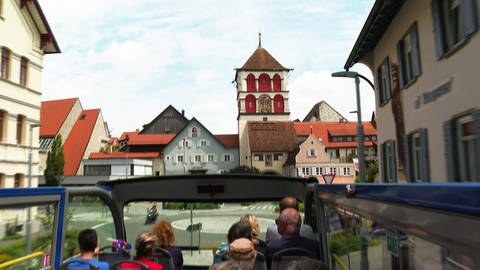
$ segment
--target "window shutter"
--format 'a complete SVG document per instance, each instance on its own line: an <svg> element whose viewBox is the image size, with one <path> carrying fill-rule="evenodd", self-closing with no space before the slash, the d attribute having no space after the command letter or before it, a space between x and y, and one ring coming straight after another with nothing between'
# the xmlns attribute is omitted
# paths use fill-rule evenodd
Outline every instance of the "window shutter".
<svg viewBox="0 0 480 270"><path fill-rule="evenodd" d="M388 56L385 62L384 70L387 78L386 82L386 100L389 100L391 97L392 90L391 87L391 79L390 64Z"/></svg>
<svg viewBox="0 0 480 270"><path fill-rule="evenodd" d="M178 144L179 147L183 147L183 142L185 141L181 140L180 140Z"/></svg>
<svg viewBox="0 0 480 270"><path fill-rule="evenodd" d="M478 29L478 25L477 18L475 0L462 0L460 4L460 16L462 19L462 37L464 38L473 33Z"/></svg>
<svg viewBox="0 0 480 270"><path fill-rule="evenodd" d="M420 54L419 41L417 28L417 24L415 22L411 28L410 36L411 40L412 52L412 61L413 75L414 77L418 77L421 73L421 67Z"/></svg>
<svg viewBox="0 0 480 270"><path fill-rule="evenodd" d="M440 59L443 55L445 51L443 40L442 28L441 24L440 1L442 0L432 0L431 5L433 24L433 30L435 38L435 45L437 60Z"/></svg>
<svg viewBox="0 0 480 270"><path fill-rule="evenodd" d="M399 84L399 88L402 89L404 85L403 70L403 59L402 54L403 56L402 49L402 41L401 41L397 43L397 54L398 68Z"/></svg>
<svg viewBox="0 0 480 270"><path fill-rule="evenodd" d="M429 159L428 136L428 132L426 128L420 130L420 144L421 148L420 165L420 174L423 182L430 182L430 178Z"/></svg>
<svg viewBox="0 0 480 270"><path fill-rule="evenodd" d="M407 182L413 182L412 180L412 176L411 167L412 169L410 149L412 148L411 143L410 135L406 135L404 138L405 158L405 175Z"/></svg>
<svg viewBox="0 0 480 270"><path fill-rule="evenodd" d="M391 143L392 151L391 168L392 168L391 175L392 182L398 182L397 178L396 153L396 145L395 141L392 141Z"/></svg>
<svg viewBox="0 0 480 270"><path fill-rule="evenodd" d="M233 162L234 160L234 155L230 154L229 153L230 158L230 162Z"/></svg>
<svg viewBox="0 0 480 270"><path fill-rule="evenodd" d="M477 177L476 181L480 183L480 110L475 110L473 114L473 116L475 127L475 148L476 157L475 155L476 161L476 171Z"/></svg>
<svg viewBox="0 0 480 270"><path fill-rule="evenodd" d="M387 177L386 172L387 174L386 167L387 169L386 163L387 165L386 154L386 145L385 143L381 145L381 160L382 178L382 182L386 183L387 182Z"/></svg>
<svg viewBox="0 0 480 270"><path fill-rule="evenodd" d="M446 165L447 172L446 173L447 177L446 181L452 182L456 179L454 179L455 174L454 167L455 169L454 160L454 152L455 154L454 147L453 133L454 127L454 121L450 120L444 122L443 126L444 130L444 141Z"/></svg>
<svg viewBox="0 0 480 270"><path fill-rule="evenodd" d="M193 163L195 162L195 155L191 155L190 158L190 162Z"/></svg>

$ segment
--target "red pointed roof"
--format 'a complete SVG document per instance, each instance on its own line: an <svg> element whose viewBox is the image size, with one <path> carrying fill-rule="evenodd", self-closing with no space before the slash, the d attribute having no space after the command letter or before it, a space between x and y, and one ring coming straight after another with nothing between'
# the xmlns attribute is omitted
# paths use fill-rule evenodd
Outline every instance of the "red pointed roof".
<svg viewBox="0 0 480 270"><path fill-rule="evenodd" d="M231 148L238 148L239 146L239 139L238 134L225 134L221 135L213 135L225 146Z"/></svg>
<svg viewBox="0 0 480 270"><path fill-rule="evenodd" d="M40 137L55 137L58 133L66 118L70 112L78 98L69 98L71 99L66 99L46 101L41 102L40 117Z"/></svg>
<svg viewBox="0 0 480 270"><path fill-rule="evenodd" d="M91 159L114 159L135 158L154 158L161 157L161 153L159 152L114 152L110 153L98 152L91 152L88 158Z"/></svg>
<svg viewBox="0 0 480 270"><path fill-rule="evenodd" d="M284 67L265 49L259 46L240 69L241 70L291 70Z"/></svg>
<svg viewBox="0 0 480 270"><path fill-rule="evenodd" d="M77 172L82 159L91 137L96 122L98 118L100 113L100 109L93 109L91 110L85 110L81 113L68 137L65 141L63 148L65 158L64 175L69 176L76 175Z"/></svg>
<svg viewBox="0 0 480 270"><path fill-rule="evenodd" d="M295 131L297 136L301 136L306 137L313 133L317 138L321 138L324 145L328 148L332 148L357 147L357 141L335 142L329 140L329 136L357 136L357 122L294 122ZM371 122L363 122L364 131L364 135L372 136L378 134L375 128ZM365 141L364 144L366 146L373 146L376 142L369 141Z"/></svg>

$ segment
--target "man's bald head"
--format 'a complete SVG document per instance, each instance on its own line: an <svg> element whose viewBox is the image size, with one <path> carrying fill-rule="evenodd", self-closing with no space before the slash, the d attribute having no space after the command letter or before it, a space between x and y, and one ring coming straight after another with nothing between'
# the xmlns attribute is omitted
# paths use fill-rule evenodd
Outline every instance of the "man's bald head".
<svg viewBox="0 0 480 270"><path fill-rule="evenodd" d="M293 208L297 210L298 210L298 203L296 199L296 198L288 196L289 197L284 197L280 202L280 212L287 208Z"/></svg>
<svg viewBox="0 0 480 270"><path fill-rule="evenodd" d="M296 209L290 208L285 208L280 214L277 225L278 225L278 232L282 235L285 233L298 233L300 230L301 222L301 218L300 214Z"/></svg>

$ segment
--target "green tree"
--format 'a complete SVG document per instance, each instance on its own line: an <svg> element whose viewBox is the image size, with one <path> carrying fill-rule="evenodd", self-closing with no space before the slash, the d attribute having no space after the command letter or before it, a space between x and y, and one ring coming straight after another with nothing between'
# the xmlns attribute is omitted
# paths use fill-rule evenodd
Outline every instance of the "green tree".
<svg viewBox="0 0 480 270"><path fill-rule="evenodd" d="M233 173L246 174L261 174L260 170L254 167L250 167L243 165L244 166L239 166L234 168L230 170L230 173L235 174Z"/></svg>
<svg viewBox="0 0 480 270"><path fill-rule="evenodd" d="M365 182L368 183L373 183L378 173L378 161L376 160L374 161L369 163L365 173ZM359 179L358 174L355 179L355 183L359 183Z"/></svg>
<svg viewBox="0 0 480 270"><path fill-rule="evenodd" d="M45 181L47 186L58 186L60 182L60 177L63 177L64 171L64 165L65 163L63 151L62 140L59 134L54 140L51 149L48 153L47 159L46 168L44 172Z"/></svg>

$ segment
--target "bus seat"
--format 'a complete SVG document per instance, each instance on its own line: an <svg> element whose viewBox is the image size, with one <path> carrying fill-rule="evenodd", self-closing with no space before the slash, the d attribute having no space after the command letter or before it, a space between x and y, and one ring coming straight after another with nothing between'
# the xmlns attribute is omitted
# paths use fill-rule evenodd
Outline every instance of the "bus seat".
<svg viewBox="0 0 480 270"><path fill-rule="evenodd" d="M125 249L117 247L107 246L100 248L99 251L100 252L97 256L98 260L101 261L108 262L110 265L118 261L131 259L131 256L129 251Z"/></svg>
<svg viewBox="0 0 480 270"><path fill-rule="evenodd" d="M92 270L99 270L98 266L95 265L85 260L81 259L73 259L66 261L61 265L60 270L84 270L88 268L76 266L69 266L70 264L77 263L77 264L79 263L83 265L88 265L89 268L87 269Z"/></svg>
<svg viewBox="0 0 480 270"><path fill-rule="evenodd" d="M161 248L157 248L155 251L154 255L151 258L151 260L162 265L164 270L175 270L175 265L174 267L173 259L171 255L168 250Z"/></svg>
<svg viewBox="0 0 480 270"><path fill-rule="evenodd" d="M254 265L253 270L267 270L266 261L264 255L260 252L257 251Z"/></svg>
<svg viewBox="0 0 480 270"><path fill-rule="evenodd" d="M286 270L291 262L294 261L305 258L313 258L317 259L317 256L312 252L308 250L300 248L286 248L274 254L272 258L272 265L271 270Z"/></svg>
<svg viewBox="0 0 480 270"><path fill-rule="evenodd" d="M137 269L144 270L150 270L150 267L138 261L137 261L129 259L127 260L121 260L114 263L110 265L110 270L139 270Z"/></svg>

